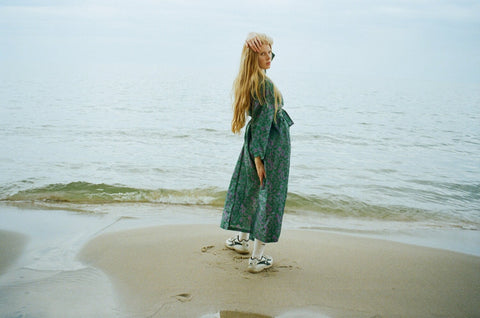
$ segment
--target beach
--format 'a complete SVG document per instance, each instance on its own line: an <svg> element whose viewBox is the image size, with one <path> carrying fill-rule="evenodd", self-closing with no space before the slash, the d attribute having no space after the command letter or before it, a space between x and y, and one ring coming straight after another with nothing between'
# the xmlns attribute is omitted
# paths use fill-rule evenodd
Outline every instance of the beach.
<svg viewBox="0 0 480 318"><path fill-rule="evenodd" d="M217 223L221 210L204 207L186 206L110 205L92 214L59 210L37 210L2 205L3 224L20 224L1 233L0 317L32 316L37 317L241 317L319 317L326 318L351 317L478 317L480 297L480 256L393 241L387 235L375 237L353 232L340 234L333 231L304 228L309 220L287 214L280 242L267 245L266 253L274 258L274 267L255 275L246 271L248 258L226 248L223 243L233 232L220 229ZM139 217L126 217L124 212L133 208ZM420 234L410 236L410 242L421 243Z"/></svg>
<svg viewBox="0 0 480 318"><path fill-rule="evenodd" d="M79 257L82 261L99 268L110 277L118 293L120 309L140 317L198 317L223 311L255 313L275 317L302 313L316 318L322 314L328 317L475 317L480 315L480 258L457 253L372 239L353 237L315 231L299 230L285 231L279 243L268 245L268 251L275 259L273 268L258 274L246 273L247 257L239 255L225 248L223 242L228 233L213 225L178 225L145 228L105 234L90 241L82 250Z"/></svg>

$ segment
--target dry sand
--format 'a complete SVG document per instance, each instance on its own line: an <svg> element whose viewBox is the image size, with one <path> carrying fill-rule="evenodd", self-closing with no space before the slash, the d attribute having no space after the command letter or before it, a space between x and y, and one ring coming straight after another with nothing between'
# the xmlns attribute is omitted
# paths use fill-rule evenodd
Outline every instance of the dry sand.
<svg viewBox="0 0 480 318"><path fill-rule="evenodd" d="M304 309L324 314L329 317L480 317L480 257L385 241L315 231L297 230L284 230L279 243L267 245L266 253L274 257L274 267L257 275L246 272L247 259L224 247L224 241L231 233L212 225L182 225L137 229L101 235L88 243L81 252L79 256L82 261L101 269L111 278L118 293L119 310L130 317L200 317L205 314L223 312L222 317L235 317L227 315L227 311L249 312L272 316L299 317L305 314L294 315L293 312Z"/></svg>

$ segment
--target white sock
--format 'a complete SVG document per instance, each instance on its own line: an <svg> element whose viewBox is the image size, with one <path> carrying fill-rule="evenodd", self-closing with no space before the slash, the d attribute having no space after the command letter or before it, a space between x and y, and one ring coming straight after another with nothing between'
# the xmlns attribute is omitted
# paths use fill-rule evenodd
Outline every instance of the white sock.
<svg viewBox="0 0 480 318"><path fill-rule="evenodd" d="M249 233L239 232L238 235L240 241L245 240L247 240L248 242L249 238Z"/></svg>
<svg viewBox="0 0 480 318"><path fill-rule="evenodd" d="M264 250L266 245L267 244L257 239L255 239L254 246L252 254L252 258L257 258L259 261L263 255Z"/></svg>

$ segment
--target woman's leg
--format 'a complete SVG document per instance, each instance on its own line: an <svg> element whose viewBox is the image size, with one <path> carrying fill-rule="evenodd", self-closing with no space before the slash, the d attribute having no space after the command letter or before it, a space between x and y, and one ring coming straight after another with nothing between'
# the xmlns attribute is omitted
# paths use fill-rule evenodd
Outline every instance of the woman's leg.
<svg viewBox="0 0 480 318"><path fill-rule="evenodd" d="M238 235L240 241L246 241L244 240L248 241L249 239L249 233L241 232L239 232Z"/></svg>
<svg viewBox="0 0 480 318"><path fill-rule="evenodd" d="M256 259L260 260L263 255L265 249L266 243L263 242L257 239L255 239L254 244L254 246L252 254L252 258L256 258Z"/></svg>

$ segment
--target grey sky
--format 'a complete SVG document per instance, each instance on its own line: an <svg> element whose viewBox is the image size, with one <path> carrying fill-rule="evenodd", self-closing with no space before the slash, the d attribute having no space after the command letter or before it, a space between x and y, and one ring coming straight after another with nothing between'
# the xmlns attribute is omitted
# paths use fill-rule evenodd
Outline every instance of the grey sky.
<svg viewBox="0 0 480 318"><path fill-rule="evenodd" d="M277 53L276 67L283 70L295 69L355 76L368 76L436 79L480 82L480 1L406 0L363 1L347 0L325 1L306 0L232 1L204 1L194 0L172 1L120 1L106 0L84 1L0 1L0 66L11 71L31 66L57 67L110 64L143 64L176 69L195 68L233 69L237 65L243 39L248 32L253 30L268 33L276 39L274 49Z"/></svg>

